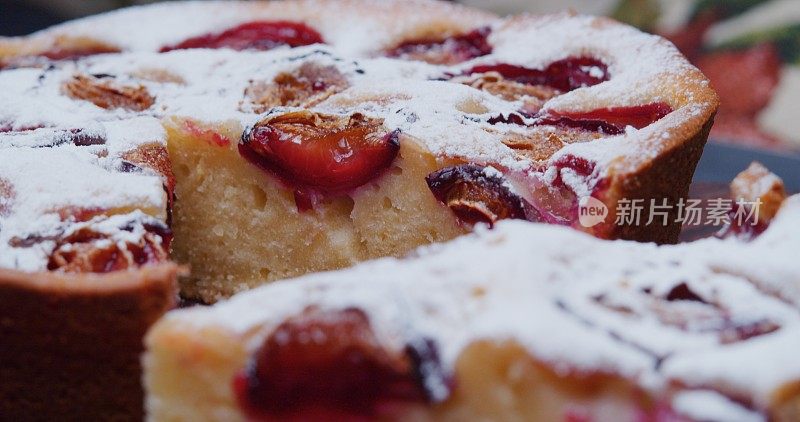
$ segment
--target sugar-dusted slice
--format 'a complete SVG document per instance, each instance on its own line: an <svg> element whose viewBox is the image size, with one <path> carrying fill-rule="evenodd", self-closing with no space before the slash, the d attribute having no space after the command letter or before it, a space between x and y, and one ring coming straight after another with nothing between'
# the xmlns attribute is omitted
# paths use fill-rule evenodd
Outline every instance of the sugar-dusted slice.
<svg viewBox="0 0 800 422"><path fill-rule="evenodd" d="M144 360L147 407L151 420L306 420L316 418L404 420L459 420L610 421L792 421L800 417L800 364L794 355L800 343L800 265L793 255L800 244L800 195L786 200L766 231L751 240L714 238L673 246L599 240L566 228L510 220L446 244L419 250L413 258L376 260L344 270L312 275L259 288L214 305L170 312L149 332Z"/></svg>

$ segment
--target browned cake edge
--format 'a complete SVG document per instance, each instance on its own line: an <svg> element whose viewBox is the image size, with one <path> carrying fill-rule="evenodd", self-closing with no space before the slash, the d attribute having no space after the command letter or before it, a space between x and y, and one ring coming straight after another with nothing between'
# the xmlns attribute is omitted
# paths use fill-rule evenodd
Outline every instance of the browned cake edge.
<svg viewBox="0 0 800 422"><path fill-rule="evenodd" d="M143 350L143 337L150 325L176 304L176 279L183 270L175 264L163 264L130 271L99 275L94 274L30 273L0 269L0 406L0 420L143 420L143 392L140 381L141 375L140 355Z"/></svg>
<svg viewBox="0 0 800 422"><path fill-rule="evenodd" d="M681 198L687 199L693 177L714 121L714 114L700 126L699 130L678 142L674 142L655 158L640 167L634 172L618 175L614 178L611 194L606 202L613 216L619 199L643 199L642 222L638 225L621 225L615 224L610 238L662 244L677 243L682 227L677 218L678 210L676 205ZM658 205L665 199L669 205L669 223L665 226L659 222L648 225L645 224L650 212L651 199Z"/></svg>

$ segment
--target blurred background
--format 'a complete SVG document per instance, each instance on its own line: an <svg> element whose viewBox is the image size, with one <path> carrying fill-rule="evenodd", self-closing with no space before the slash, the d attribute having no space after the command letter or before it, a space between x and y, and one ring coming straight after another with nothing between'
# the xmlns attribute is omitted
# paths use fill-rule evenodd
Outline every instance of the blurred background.
<svg viewBox="0 0 800 422"><path fill-rule="evenodd" d="M800 108L794 103L800 96L800 0L460 0L460 2L502 14L528 11L538 13L568 10L609 16L670 39L694 63L709 76L721 98L722 104L711 136L716 145L724 144L726 157L738 157L744 162L754 157L773 164L775 157L800 156ZM0 0L0 34L5 36L26 34L65 20L131 5L149 3L153 0ZM729 158L708 164L717 167L714 171L725 177L724 166L731 164ZM783 161L777 165L793 169L794 176L800 172L800 161Z"/></svg>

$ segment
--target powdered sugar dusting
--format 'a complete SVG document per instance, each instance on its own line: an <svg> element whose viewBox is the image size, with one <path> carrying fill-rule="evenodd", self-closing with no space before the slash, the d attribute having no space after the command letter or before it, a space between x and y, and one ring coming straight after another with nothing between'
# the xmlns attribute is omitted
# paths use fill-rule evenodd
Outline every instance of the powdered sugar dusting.
<svg viewBox="0 0 800 422"><path fill-rule="evenodd" d="M732 400L714 391L700 390L698 391L688 391L677 394L673 400L673 406L678 414L694 420L704 421L705 420L739 422L759 422L764 420L764 416L745 408Z"/></svg>
<svg viewBox="0 0 800 422"><path fill-rule="evenodd" d="M70 208L111 210L141 209L160 219L166 219L166 198L160 178L139 173L121 173L106 167L110 165L108 158L101 158L91 152L91 148L70 146L62 146L54 148L10 148L0 149L0 177L13 183L16 194L7 217L0 216L0 266L32 271L44 270L47 259L55 244L51 241L15 247L12 239L24 239L33 236L48 235L64 225L59 211Z"/></svg>
<svg viewBox="0 0 800 422"><path fill-rule="evenodd" d="M167 315L163 323L187 330L200 330L213 326L241 336L253 352L277 324L311 306L332 310L354 307L364 310L387 348L398 350L418 335L434 339L446 368L451 369L464 347L477 340L513 340L525 346L533 357L551 364L556 370L616 373L629 379L660 400L669 399L675 385L714 390L680 392L673 398L676 412L703 420L762 420L772 394L784 384L800 379L800 363L794 358L800 336L800 311L774 294L765 293L749 279L738 275L729 257L753 257L749 268L765 269L754 261L770 255L778 255L785 267L779 272L762 271L760 278L784 283L785 289L794 290L800 277L800 262L791 258L800 241L793 219L800 217L800 195L788 200L762 240L750 243L713 239L673 246L601 241L562 227L507 221L444 245L423 248L413 258L377 260L336 272L311 275L255 289L212 307L176 311ZM744 335L742 330L767 321L778 328ZM749 409L727 397L744 397L753 402ZM793 235L780 235L788 229Z"/></svg>
<svg viewBox="0 0 800 422"><path fill-rule="evenodd" d="M341 1L299 0L280 2L185 2L136 7L60 25L30 36L30 45L62 37L88 37L121 48L125 53L98 55L42 68L4 70L0 76L0 151L22 148L4 155L0 175L16 189L49 192L38 199L18 198L0 236L8 238L30 228L20 219L29 199L38 217L48 213L41 205L48 202L53 209L65 204L140 209L147 209L149 214L164 214L163 193L157 175L124 172L124 153L146 143L164 143L166 135L159 121L176 117L187 117L210 125L232 121L244 128L264 117L249 112L245 91L253 81L269 81L281 72L290 72L306 61L334 67L349 81L350 87L311 107L314 111L343 114L358 112L383 120L387 130L397 129L438 157L495 166L500 172L545 173L534 178L551 184L557 175L547 163L535 162L502 143L510 137L523 138L552 128L488 122L493 118L515 114L524 104L520 101L508 101L471 87L442 80L480 63L508 63L540 68L569 56L595 55L609 66L611 80L555 97L545 104L545 109L575 110L666 101L677 110L651 126L617 136L568 145L552 156L550 163L566 155L585 157L597 165L596 178L620 163L631 166L659 153L671 139L663 137L710 115L714 104L692 102L693 85L703 83L690 66L666 41L602 19L567 15L511 17L505 20L453 5L423 0L404 1L346 0ZM222 31L238 24L262 19L303 21L320 32L328 44L265 51L188 50L157 54L156 50L193 36ZM431 27L442 33L463 33L482 26L491 26L492 53L452 67L376 57L380 52L409 37L428 36ZM92 102L67 96L63 85L77 75L87 75L101 81L146 90L154 104L142 111L100 107ZM580 196L591 193L587 181L565 168L559 178ZM19 250L3 242L0 249L7 258L0 265L17 266ZM56 163L63 173L77 176L69 180L75 189L58 189L68 180L47 174ZM102 202L79 193L104 192ZM25 261L24 268L35 269L34 261ZM52 148L52 154L37 149Z"/></svg>
<svg viewBox="0 0 800 422"><path fill-rule="evenodd" d="M334 2L322 0L304 0L283 2L205 1L196 0L135 7L69 22L36 34L45 37L63 35L88 37L102 40L128 51L156 51L163 46L177 43L190 37L219 32L243 23L262 20L272 21L287 20L298 20L306 22L320 32L326 42L347 49L348 54L366 54L376 51L395 38L416 28L444 22L455 28L469 29L491 23L496 19L490 14L457 6L423 0L347 0ZM414 12L414 19L397 19L397 15ZM458 24L446 17L457 14L459 20ZM368 15L372 19L362 19Z"/></svg>

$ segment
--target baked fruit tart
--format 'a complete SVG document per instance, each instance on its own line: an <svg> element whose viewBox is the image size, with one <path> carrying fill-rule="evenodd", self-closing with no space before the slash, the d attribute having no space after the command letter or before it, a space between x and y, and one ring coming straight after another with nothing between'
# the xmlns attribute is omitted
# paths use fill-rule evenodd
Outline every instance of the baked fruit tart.
<svg viewBox="0 0 800 422"><path fill-rule="evenodd" d="M615 224L616 204L623 198L669 206L685 196L718 103L705 77L668 42L607 19L567 14L502 18L437 1L293 0L279 2L185 2L131 8L63 24L25 37L0 39L0 269L0 335L15 347L3 349L3 414L51 410L59 417L77 411L83 419L137 415L141 392L133 382L142 331L174 302L174 280L187 264L192 274L180 280L181 295L209 303L270 281L344 267L372 258L404 255L418 246L451 239L480 226L511 219L573 227L599 238L674 243L681 226L673 214L666 225ZM579 206L591 196L608 210L604 220L590 227L579 224ZM112 355L122 363L100 367L95 364ZM19 395L20 385L36 386L30 393ZM125 343L105 341L111 331Z"/></svg>
<svg viewBox="0 0 800 422"><path fill-rule="evenodd" d="M800 265L794 255L799 241L800 195L785 199L780 181L756 164L736 179L733 189L741 203L761 200L756 218L736 220L723 237L665 246L622 241L604 241L561 227L515 221L500 221L493 230L481 230L445 244L420 249L413 257L380 259L335 272L315 274L254 289L217 305L170 312L149 331L144 359L147 412L153 420L499 420L558 421L794 421L800 419L800 365L794 355L800 340Z"/></svg>
<svg viewBox="0 0 800 422"><path fill-rule="evenodd" d="M634 199L668 206L685 196L718 102L705 77L668 42L607 19L566 14L502 18L437 2L294 2L169 4L127 10L69 23L2 45L7 72L45 76L28 78L37 89L20 95L33 105L58 97L73 114L91 108L99 119L126 119L141 115L161 118L175 181L173 260L192 266L192 274L181 286L184 295L210 302L268 281L342 267L370 258L401 255L420 245L449 239L469 231L474 224L509 218L571 226L603 238L675 243L681 226L672 214L667 225L614 224L619 199ZM604 222L587 228L578 223L579 204L592 196L609 210ZM144 21L159 29L138 37L128 35ZM11 133L39 123L9 119ZM91 55L86 58L44 66L55 58ZM83 47L68 47L77 38ZM104 48L85 48L87 41Z"/></svg>

